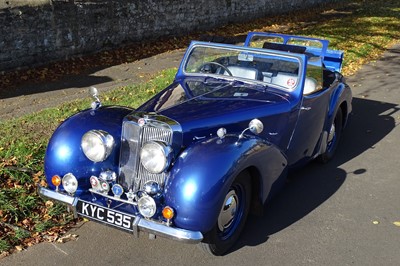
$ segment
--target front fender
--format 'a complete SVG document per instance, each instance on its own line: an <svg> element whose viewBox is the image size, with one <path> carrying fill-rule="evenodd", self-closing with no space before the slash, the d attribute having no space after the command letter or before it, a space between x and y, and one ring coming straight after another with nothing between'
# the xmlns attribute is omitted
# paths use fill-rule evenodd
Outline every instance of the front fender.
<svg viewBox="0 0 400 266"><path fill-rule="evenodd" d="M174 220L176 226L190 230L195 230L203 232L207 232L211 230L215 223L226 194L235 178L241 171L250 167L255 168L260 173L259 180L260 187L257 189L253 188L253 193L258 193L261 201L266 199L273 183L286 172L287 161L284 155L273 145L258 137L246 137L238 141L238 137L231 135L223 139L211 138L194 144L183 152L176 160L165 186L166 204L174 208L176 212Z"/></svg>
<svg viewBox="0 0 400 266"><path fill-rule="evenodd" d="M134 110L133 109L122 107L109 106L100 108L96 110L86 110L78 113L65 120L54 132L48 144L45 156L45 162L44 166L47 182L50 188L54 188L51 182L52 176L57 175L62 176L68 173L72 173L77 177L79 185L77 195L84 189L90 188L88 178L92 175L98 175L100 171L107 170L117 171L119 151L121 135L122 121L125 116ZM104 130L112 135L116 144L111 155L104 161L99 163L95 163L86 158L81 149L81 140L83 135L88 131L93 129Z"/></svg>

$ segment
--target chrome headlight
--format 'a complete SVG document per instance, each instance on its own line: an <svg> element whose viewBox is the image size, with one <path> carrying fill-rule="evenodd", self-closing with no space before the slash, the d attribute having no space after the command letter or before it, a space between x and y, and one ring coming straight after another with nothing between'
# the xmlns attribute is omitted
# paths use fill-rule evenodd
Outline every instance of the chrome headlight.
<svg viewBox="0 0 400 266"><path fill-rule="evenodd" d="M65 191L71 194L75 193L78 187L78 182L76 178L73 174L69 173L65 175L64 176L62 179L62 184Z"/></svg>
<svg viewBox="0 0 400 266"><path fill-rule="evenodd" d="M142 148L140 154L140 158L141 162L145 169L151 173L156 174L162 173L163 171L167 169L171 161L172 155L172 148L162 143L154 141L150 141L145 143Z"/></svg>
<svg viewBox="0 0 400 266"><path fill-rule="evenodd" d="M111 153L114 146L114 138L108 133L104 131L100 130L91 130L83 135L81 142L81 147L84 153L87 158L94 162L100 162L105 160Z"/></svg>
<svg viewBox="0 0 400 266"><path fill-rule="evenodd" d="M138 207L139 211L144 217L149 218L153 216L156 212L156 204L153 198L147 195L143 195L138 201Z"/></svg>

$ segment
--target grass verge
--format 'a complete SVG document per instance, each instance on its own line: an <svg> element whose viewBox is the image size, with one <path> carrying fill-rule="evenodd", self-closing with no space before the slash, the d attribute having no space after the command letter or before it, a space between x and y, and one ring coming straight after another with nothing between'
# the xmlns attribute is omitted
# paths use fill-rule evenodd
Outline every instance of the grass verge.
<svg viewBox="0 0 400 266"><path fill-rule="evenodd" d="M0 122L0 134L9 137L0 139L0 254L13 248L20 249L42 241L55 241L68 229L68 225L73 225L73 215L66 213L66 206L41 199L36 193L37 184L45 185L45 180L43 172L43 161L47 142L55 128L66 118L74 113L90 107L91 99L87 99L64 104L56 108L47 109L34 114L11 120ZM101 97L104 105L112 105L116 104L135 107L168 85L176 74L176 69L169 69L159 73L148 82L134 86L122 87Z"/></svg>
<svg viewBox="0 0 400 266"><path fill-rule="evenodd" d="M47 109L37 113L19 118L0 122L0 136L6 136L0 139L0 253L6 254L10 250L19 250L23 248L45 240L52 241L56 240L60 234L64 233L73 222L71 215L67 214L62 206L49 201L45 201L38 197L35 190L37 184L44 184L43 161L47 141L57 125L70 115L88 107L90 103L89 99L64 104L56 108ZM230 36L244 34L250 31L271 31L327 38L331 41L331 48L345 50L344 74L348 75L356 72L362 64L378 58L388 46L400 40L400 5L399 1L378 1L348 1L324 8L313 10L299 14L261 19L248 23L231 25L207 33L211 35L219 35ZM136 107L171 82L177 69L169 69L158 74L148 83L120 88L102 96L103 104L115 104ZM177 43L187 43L187 39L197 39L197 35L179 39L175 39L170 42L171 47L177 47Z"/></svg>

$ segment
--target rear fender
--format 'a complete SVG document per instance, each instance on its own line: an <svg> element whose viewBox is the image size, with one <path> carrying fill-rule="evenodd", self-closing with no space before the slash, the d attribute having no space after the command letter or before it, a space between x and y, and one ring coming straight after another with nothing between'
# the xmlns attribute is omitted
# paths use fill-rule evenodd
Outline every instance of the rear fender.
<svg viewBox="0 0 400 266"><path fill-rule="evenodd" d="M335 89L330 99L328 112L324 127L324 131L322 132L319 151L317 155L323 154L326 150L327 146L327 141L331 125L335 117L337 111L343 103L346 104L346 109L343 113L344 116L342 121L347 122L347 118L352 109L351 104L352 98L352 94L350 89L348 85L344 83L340 83Z"/></svg>
<svg viewBox="0 0 400 266"><path fill-rule="evenodd" d="M331 125L338 108L345 102L346 104L346 113L343 113L346 117L343 117L343 121L347 121L347 115L351 112L351 106L352 96L350 88L344 83L339 83L332 95L330 100L329 107L328 116L326 122L325 128L328 133L330 129L330 125Z"/></svg>
<svg viewBox="0 0 400 266"><path fill-rule="evenodd" d="M286 175L287 161L284 155L273 145L255 136L246 137L238 141L238 136L228 135L224 139L212 138L198 142L184 150L176 160L165 186L166 204L174 208L176 212L174 222L176 226L190 230L196 230L207 233L214 226L225 196L236 176L242 171L250 167L257 169L260 174L259 179L260 188L253 188L253 193L257 193L260 200L264 202L269 194L272 184L280 177Z"/></svg>

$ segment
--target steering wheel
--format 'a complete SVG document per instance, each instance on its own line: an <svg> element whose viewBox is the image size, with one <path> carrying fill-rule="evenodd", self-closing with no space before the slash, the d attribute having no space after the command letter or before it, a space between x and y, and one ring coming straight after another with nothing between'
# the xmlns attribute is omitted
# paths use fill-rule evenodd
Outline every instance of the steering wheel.
<svg viewBox="0 0 400 266"><path fill-rule="evenodd" d="M203 69L206 65L215 65L224 69L224 71L225 71L230 75L228 76L233 76L232 72L225 66L221 64L216 62L210 61L211 62L206 62L199 66L198 69L200 72L204 72Z"/></svg>

